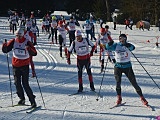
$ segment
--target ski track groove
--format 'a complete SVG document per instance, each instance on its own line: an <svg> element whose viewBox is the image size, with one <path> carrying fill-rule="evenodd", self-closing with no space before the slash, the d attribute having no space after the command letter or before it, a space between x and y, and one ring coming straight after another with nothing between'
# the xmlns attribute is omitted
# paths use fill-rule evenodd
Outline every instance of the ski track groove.
<svg viewBox="0 0 160 120"><path fill-rule="evenodd" d="M44 68L41 72L37 73L41 75L42 74L47 70L51 71L48 73L52 72L52 70L56 67L56 63L57 63L54 57L50 54L48 54L46 50L39 49L40 48L43 46L38 45L38 49L37 49L39 52L39 53L43 55L43 58L44 56L47 62L47 65L45 66L45 70Z"/></svg>

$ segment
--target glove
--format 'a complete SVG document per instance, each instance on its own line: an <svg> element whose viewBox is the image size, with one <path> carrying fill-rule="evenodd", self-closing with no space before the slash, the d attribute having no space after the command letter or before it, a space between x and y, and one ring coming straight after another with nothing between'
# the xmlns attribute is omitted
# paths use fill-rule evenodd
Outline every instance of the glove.
<svg viewBox="0 0 160 120"><path fill-rule="evenodd" d="M114 41L110 41L108 44L109 46L113 45Z"/></svg>
<svg viewBox="0 0 160 120"><path fill-rule="evenodd" d="M104 49L105 47L105 45L101 44L100 43L100 47Z"/></svg>
<svg viewBox="0 0 160 120"><path fill-rule="evenodd" d="M34 46L37 45L37 42L34 42L33 44Z"/></svg>
<svg viewBox="0 0 160 120"><path fill-rule="evenodd" d="M7 49L7 43L3 43L3 45L2 49L3 53L7 53L8 52Z"/></svg>
<svg viewBox="0 0 160 120"><path fill-rule="evenodd" d="M97 53L97 49L95 49L95 53Z"/></svg>
<svg viewBox="0 0 160 120"><path fill-rule="evenodd" d="M29 52L31 50L30 46L26 46L26 48Z"/></svg>
<svg viewBox="0 0 160 120"><path fill-rule="evenodd" d="M126 43L125 45L127 48L131 47L131 44L130 43Z"/></svg>
<svg viewBox="0 0 160 120"><path fill-rule="evenodd" d="M93 56L93 52L90 52L90 56Z"/></svg>
<svg viewBox="0 0 160 120"><path fill-rule="evenodd" d="M67 58L67 62L70 66L71 63L70 58Z"/></svg>
<svg viewBox="0 0 160 120"><path fill-rule="evenodd" d="M111 59L109 55L108 58L109 62L111 62Z"/></svg>
<svg viewBox="0 0 160 120"><path fill-rule="evenodd" d="M112 59L113 63L116 63L116 60L114 59Z"/></svg>
<svg viewBox="0 0 160 120"><path fill-rule="evenodd" d="M7 43L5 43L7 42L3 43L3 47L7 47Z"/></svg>

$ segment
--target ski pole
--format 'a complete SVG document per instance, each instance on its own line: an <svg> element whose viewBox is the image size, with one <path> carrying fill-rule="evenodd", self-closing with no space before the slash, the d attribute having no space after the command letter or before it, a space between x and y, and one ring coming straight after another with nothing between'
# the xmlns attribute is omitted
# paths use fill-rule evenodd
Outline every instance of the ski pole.
<svg viewBox="0 0 160 120"><path fill-rule="evenodd" d="M108 61L108 57L107 59L107 61L105 67L105 68L101 82L100 88L98 94L96 101L97 100L98 102L99 98L101 89L104 77L107 66Z"/></svg>
<svg viewBox="0 0 160 120"><path fill-rule="evenodd" d="M9 63L8 54L6 53L7 60L8 66L9 79L10 83L10 89L11 95L12 107L13 105L13 98L12 95L13 97L12 92L12 88L11 79L10 70ZM7 40L5 38L5 43L7 43ZM6 50L7 52L7 47Z"/></svg>
<svg viewBox="0 0 160 120"><path fill-rule="evenodd" d="M40 92L43 103L44 107L46 108L45 104L41 90L40 85L36 74L36 78L37 82Z"/></svg>
<svg viewBox="0 0 160 120"><path fill-rule="evenodd" d="M136 59L139 63L149 76L159 89L160 89L159 85L157 84L148 72L143 66L136 56L134 55L132 51L130 51L132 54Z"/></svg>

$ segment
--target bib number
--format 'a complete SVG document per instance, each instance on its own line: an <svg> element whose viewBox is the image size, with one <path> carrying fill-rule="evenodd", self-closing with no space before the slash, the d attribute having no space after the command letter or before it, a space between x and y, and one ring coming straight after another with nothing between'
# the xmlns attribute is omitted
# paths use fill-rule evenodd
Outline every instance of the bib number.
<svg viewBox="0 0 160 120"><path fill-rule="evenodd" d="M118 54L118 58L122 60L123 59L127 58L128 57L128 53L126 52L121 52L119 53Z"/></svg>
<svg viewBox="0 0 160 120"><path fill-rule="evenodd" d="M16 55L25 56L26 54L26 50L24 49L16 49L14 50Z"/></svg>
<svg viewBox="0 0 160 120"><path fill-rule="evenodd" d="M86 51L87 51L87 50L86 46L81 46L83 47L79 47L78 51L82 53Z"/></svg>

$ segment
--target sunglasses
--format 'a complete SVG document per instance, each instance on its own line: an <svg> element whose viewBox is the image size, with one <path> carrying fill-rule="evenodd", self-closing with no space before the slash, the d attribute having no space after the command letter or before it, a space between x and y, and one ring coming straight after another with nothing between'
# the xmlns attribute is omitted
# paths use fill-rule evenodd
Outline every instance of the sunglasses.
<svg viewBox="0 0 160 120"><path fill-rule="evenodd" d="M119 40L126 40L126 38L124 37L119 37Z"/></svg>

